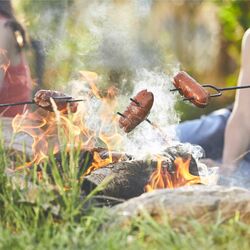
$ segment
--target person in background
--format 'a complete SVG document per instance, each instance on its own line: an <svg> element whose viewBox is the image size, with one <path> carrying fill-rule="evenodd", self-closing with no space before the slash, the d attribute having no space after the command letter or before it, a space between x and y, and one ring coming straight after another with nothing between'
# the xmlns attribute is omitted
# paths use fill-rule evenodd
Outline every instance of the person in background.
<svg viewBox="0 0 250 250"><path fill-rule="evenodd" d="M229 174L233 172L242 158L249 152L250 146L250 113L249 109L250 105L250 89L246 89L244 90L238 90L236 93L236 97L234 106L232 112L228 121L226 125L223 155L223 170ZM250 28L245 33L242 42L241 68L238 80L238 86L250 85ZM250 171L250 164L249 166L249 173Z"/></svg>
<svg viewBox="0 0 250 250"><path fill-rule="evenodd" d="M233 175L243 177L245 177L249 183L250 175L250 114L249 110L250 104L250 89L245 89L236 91L236 99L234 105L230 107L218 110L207 116L204 116L199 119L184 122L177 126L177 133L181 142L186 142L199 145L206 151L206 157L221 163L221 171L222 175ZM250 85L250 28L245 33L242 40L242 49L241 54L242 60L240 73L238 79L238 86Z"/></svg>
<svg viewBox="0 0 250 250"><path fill-rule="evenodd" d="M10 0L0 0L0 103L11 103L27 101L31 100L32 88L32 83L30 74L30 70L25 57L24 51L23 51L27 44L26 36L25 31L21 24L17 21L13 13L13 9ZM0 108L0 112L1 116L12 117L23 112L27 107L23 106L19 106L4 108Z"/></svg>

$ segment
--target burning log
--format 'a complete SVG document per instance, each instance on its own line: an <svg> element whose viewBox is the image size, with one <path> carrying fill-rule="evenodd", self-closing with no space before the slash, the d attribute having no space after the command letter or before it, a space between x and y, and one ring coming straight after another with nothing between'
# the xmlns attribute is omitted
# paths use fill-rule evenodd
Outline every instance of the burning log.
<svg viewBox="0 0 250 250"><path fill-rule="evenodd" d="M223 221L234 217L237 212L242 220L248 223L250 222L250 191L245 189L235 187L231 188L228 188L220 186L199 186L192 186L169 190L168 189L162 190L156 190L153 192L144 194L139 197L135 198L116 206L111 210L112 218L116 218L115 224L127 225L135 218L147 214L151 215L154 219L160 223L167 219L174 225L180 225L183 223L182 218L191 219L196 219L202 223L205 223L213 221L217 221L219 216L220 220Z"/></svg>
<svg viewBox="0 0 250 250"><path fill-rule="evenodd" d="M144 193L144 188L150 176L154 170L156 166L156 162L134 161L129 162L122 162L111 164L106 167L100 168L94 171L89 175L85 177L83 182L82 189L88 194L99 185L107 178L110 177L112 178L100 193L102 195L114 197L123 199L127 199L138 196Z"/></svg>
<svg viewBox="0 0 250 250"><path fill-rule="evenodd" d="M193 157L189 154L181 152L176 153L176 146L167 150L161 163L162 170L160 172L158 178L163 178L162 183L160 180L156 185L152 185L150 190L149 185L153 184L150 181L153 175L158 171L159 161L155 160L143 161L130 161L118 162L95 170L85 177L83 182L82 189L88 194L99 185L107 178L111 178L111 179L100 193L100 194L121 199L129 199L140 195L146 191L150 191L155 188L172 188L180 185L191 185L195 179L195 183L200 183L197 164ZM190 180L183 181L183 177L176 164L176 159L183 159L183 163L188 161L187 169L183 169L187 171L186 175L190 175Z"/></svg>
<svg viewBox="0 0 250 250"><path fill-rule="evenodd" d="M106 149L102 148L94 148L87 150L82 150L73 153L77 159L77 163L78 167L77 172L77 179L81 178L87 175L97 168L101 168L103 164L104 166L108 165L112 161L114 164L118 162L124 160L122 161L133 159L129 155L112 151L111 152ZM60 175L65 171L69 170L64 168L70 166L70 153L62 153L64 154L63 158L61 152L57 152L59 153L54 154L52 159L51 157L47 163L46 162L47 168L46 166L47 173L52 177L52 167L54 164L57 168ZM42 163L38 165L38 172L44 167Z"/></svg>

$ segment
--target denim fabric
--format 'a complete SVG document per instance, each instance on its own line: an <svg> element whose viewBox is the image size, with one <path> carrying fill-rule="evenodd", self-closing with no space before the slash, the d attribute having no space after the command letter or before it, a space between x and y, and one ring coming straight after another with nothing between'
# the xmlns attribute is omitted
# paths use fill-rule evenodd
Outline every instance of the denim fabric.
<svg viewBox="0 0 250 250"><path fill-rule="evenodd" d="M193 144L200 145L205 151L206 157L217 161L221 161L224 144L224 133L227 122L232 110L226 109L221 109L208 115L195 120L183 122L177 126L177 134L181 142L185 143L187 142ZM232 175L228 177L222 176L220 178L219 184L229 186L239 186L247 188L250 188L250 154L249 152L239 164L239 166Z"/></svg>
<svg viewBox="0 0 250 250"><path fill-rule="evenodd" d="M231 113L231 111L227 109L220 109L206 116L203 116L199 119L192 120L190 121L186 121L178 125L176 129L179 140L184 143L188 142L189 143L199 145L205 150L206 157L216 160L221 160L222 156L223 149L224 143L224 133L227 121Z"/></svg>

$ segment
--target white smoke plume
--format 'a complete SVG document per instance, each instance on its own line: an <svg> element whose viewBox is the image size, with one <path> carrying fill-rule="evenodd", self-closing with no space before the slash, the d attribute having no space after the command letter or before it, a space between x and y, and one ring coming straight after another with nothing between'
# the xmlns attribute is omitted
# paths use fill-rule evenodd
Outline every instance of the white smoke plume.
<svg viewBox="0 0 250 250"><path fill-rule="evenodd" d="M145 34L147 21L150 15L152 1L148 0L141 1L133 0L124 2L119 4L109 0L105 1L95 0L86 5L83 15L84 24L99 43L99 47L95 55L90 56L90 64L92 65L99 66L114 70L124 69L134 71L139 68L146 68L158 66L161 64L161 55L157 47L157 41L149 37Z"/></svg>

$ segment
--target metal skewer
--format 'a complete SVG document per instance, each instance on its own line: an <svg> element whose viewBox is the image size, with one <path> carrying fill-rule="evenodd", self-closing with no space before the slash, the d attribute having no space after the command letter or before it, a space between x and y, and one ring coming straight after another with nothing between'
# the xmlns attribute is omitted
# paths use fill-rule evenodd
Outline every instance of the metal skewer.
<svg viewBox="0 0 250 250"><path fill-rule="evenodd" d="M240 86L236 86L220 88L210 84L209 84L200 85L203 87L206 88L211 88L217 91L217 93L215 94L211 94L210 97L217 97L222 95L222 93L220 92L231 90L243 89L250 88L250 85ZM180 91L182 89L178 88L174 88L176 89L171 89L170 92ZM186 101L191 99L190 98L185 98L182 100Z"/></svg>
<svg viewBox="0 0 250 250"><path fill-rule="evenodd" d="M240 86L225 87L223 88L217 87L213 85L209 84L204 84L199 86L206 88L210 88L216 91L217 92L213 94L209 93L209 97L217 97L222 96L222 92L225 91L232 90L243 89L250 88L250 85ZM180 88L174 88L176 89L171 89L170 92L172 92L179 91L182 96L183 94L185 98L185 96L182 92L182 89ZM187 97L182 100L184 101L190 101L194 100L194 97Z"/></svg>
<svg viewBox="0 0 250 250"><path fill-rule="evenodd" d="M231 90L243 89L250 88L250 85L240 86L236 86L228 87L220 88L210 84L205 84L200 86L203 86L201 87L207 88L211 88L217 91L217 93L215 94L210 95L210 97L217 97L222 95L222 93L220 92Z"/></svg>
<svg viewBox="0 0 250 250"><path fill-rule="evenodd" d="M36 104L34 100L30 101L28 101L22 102L12 103L0 104L0 107L10 107L14 106L25 105ZM86 101L83 99L73 99L68 97L66 98L54 98L52 99L57 99L59 100L55 102L57 103L64 102L68 103L77 102Z"/></svg>
<svg viewBox="0 0 250 250"><path fill-rule="evenodd" d="M70 96L60 96L56 97L51 97L56 100L58 99L59 100L65 100L72 99L72 97Z"/></svg>
<svg viewBox="0 0 250 250"><path fill-rule="evenodd" d="M139 102L132 98L129 99L137 105L137 106L141 106Z"/></svg>
<svg viewBox="0 0 250 250"><path fill-rule="evenodd" d="M210 87L216 89L220 91L232 90L241 89L250 88L250 85L240 86L236 86L221 88L219 88L215 86L208 84L204 85L201 86L205 87Z"/></svg>
<svg viewBox="0 0 250 250"><path fill-rule="evenodd" d="M126 116L119 112L117 112L117 114L124 118L128 118Z"/></svg>
<svg viewBox="0 0 250 250"><path fill-rule="evenodd" d="M33 101L24 101L26 102L22 102L12 103L0 104L0 107L4 107L15 106L22 105L31 104L35 104L35 102Z"/></svg>
<svg viewBox="0 0 250 250"><path fill-rule="evenodd" d="M74 99L65 101L67 103L79 102L86 101L85 99ZM56 103L58 103L57 101Z"/></svg>
<svg viewBox="0 0 250 250"><path fill-rule="evenodd" d="M170 89L170 92L180 91L182 89L176 88L174 89Z"/></svg>
<svg viewBox="0 0 250 250"><path fill-rule="evenodd" d="M153 125L153 123L147 118L144 120L146 121L150 124Z"/></svg>

